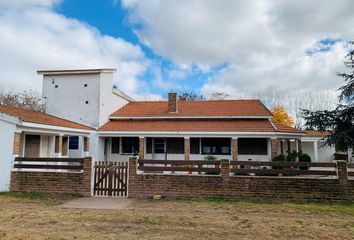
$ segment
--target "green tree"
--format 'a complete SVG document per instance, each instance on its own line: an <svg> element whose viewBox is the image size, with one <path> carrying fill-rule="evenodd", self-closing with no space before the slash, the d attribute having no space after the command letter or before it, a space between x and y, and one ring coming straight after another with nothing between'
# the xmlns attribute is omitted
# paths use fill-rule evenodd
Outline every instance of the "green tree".
<svg viewBox="0 0 354 240"><path fill-rule="evenodd" d="M337 150L346 151L351 148L354 148L354 51L352 48L345 57L344 65L349 71L345 73L338 73L337 75L345 80L345 85L339 88L340 93L339 98L339 102L335 110L329 111L331 110L317 111L303 110L303 115L306 122L305 125L308 129L315 129L321 131L330 131L330 135L326 140L326 145L335 146ZM354 46L354 41L350 42L351 46Z"/></svg>

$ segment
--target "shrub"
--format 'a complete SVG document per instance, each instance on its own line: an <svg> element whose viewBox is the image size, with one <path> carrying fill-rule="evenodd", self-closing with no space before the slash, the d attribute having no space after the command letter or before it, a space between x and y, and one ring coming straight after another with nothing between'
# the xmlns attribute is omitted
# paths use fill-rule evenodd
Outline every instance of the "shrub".
<svg viewBox="0 0 354 240"><path fill-rule="evenodd" d="M310 158L309 154L305 153L300 153L298 157L299 157L299 162L311 162L311 156ZM308 170L309 167L305 166L303 166L298 168L301 170Z"/></svg>
<svg viewBox="0 0 354 240"><path fill-rule="evenodd" d="M216 157L212 155L208 155L204 157L204 160L210 161L214 161L217 160L217 157Z"/></svg>
<svg viewBox="0 0 354 240"><path fill-rule="evenodd" d="M274 157L272 161L277 162L286 162L287 160L286 156L282 154L279 155Z"/></svg>

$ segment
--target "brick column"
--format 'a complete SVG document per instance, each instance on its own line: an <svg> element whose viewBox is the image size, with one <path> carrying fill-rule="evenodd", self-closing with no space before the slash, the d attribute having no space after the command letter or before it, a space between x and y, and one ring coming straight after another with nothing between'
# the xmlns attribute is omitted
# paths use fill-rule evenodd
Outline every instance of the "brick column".
<svg viewBox="0 0 354 240"><path fill-rule="evenodd" d="M233 138L231 139L231 143L232 159L233 161L237 161L238 159L238 140L237 138Z"/></svg>
<svg viewBox="0 0 354 240"><path fill-rule="evenodd" d="M92 191L92 179L93 181L92 174L92 158L90 157L86 157L84 158L83 167L83 177L82 190L82 194L86 196L91 196L93 192Z"/></svg>
<svg viewBox="0 0 354 240"><path fill-rule="evenodd" d="M62 157L62 148L63 136L55 136L55 157Z"/></svg>
<svg viewBox="0 0 354 240"><path fill-rule="evenodd" d="M185 137L184 140L184 160L190 160L190 139L189 137Z"/></svg>
<svg viewBox="0 0 354 240"><path fill-rule="evenodd" d="M278 143L277 139L271 139L271 159L272 159L276 156L278 155Z"/></svg>
<svg viewBox="0 0 354 240"><path fill-rule="evenodd" d="M83 146L84 144L83 148L85 158L87 156L88 156L90 148L89 138L88 137L84 137L83 140Z"/></svg>
<svg viewBox="0 0 354 240"><path fill-rule="evenodd" d="M221 162L221 169L219 170L221 170L220 174L221 172L221 178L222 176L223 180L228 181L230 177L230 161L226 159L222 159Z"/></svg>
<svg viewBox="0 0 354 240"><path fill-rule="evenodd" d="M337 167L337 176L339 181L347 184L348 182L348 177L347 166L347 162L343 160L338 160L336 161Z"/></svg>
<svg viewBox="0 0 354 240"><path fill-rule="evenodd" d="M13 154L15 157L19 157L20 156L21 148L21 140L22 134L20 132L16 132L14 133L13 146Z"/></svg>
<svg viewBox="0 0 354 240"><path fill-rule="evenodd" d="M144 159L145 157L145 141L144 137L139 137L139 159Z"/></svg>

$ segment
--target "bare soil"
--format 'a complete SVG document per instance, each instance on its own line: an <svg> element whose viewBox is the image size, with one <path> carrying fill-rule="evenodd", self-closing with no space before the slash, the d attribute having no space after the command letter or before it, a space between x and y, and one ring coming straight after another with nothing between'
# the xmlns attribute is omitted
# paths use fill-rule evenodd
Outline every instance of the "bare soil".
<svg viewBox="0 0 354 240"><path fill-rule="evenodd" d="M100 210L70 209L62 208L59 203L67 199L55 201L44 199L30 199L23 197L0 195L0 239L152 239L287 239L354 239L354 204L328 204L288 203L232 202L220 200L187 201L143 200L137 200L125 210Z"/></svg>

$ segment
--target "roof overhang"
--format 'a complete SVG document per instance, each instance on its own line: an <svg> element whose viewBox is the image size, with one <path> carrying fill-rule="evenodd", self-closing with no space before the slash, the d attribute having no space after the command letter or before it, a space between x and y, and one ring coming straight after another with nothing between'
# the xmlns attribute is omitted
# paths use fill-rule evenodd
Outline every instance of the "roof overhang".
<svg viewBox="0 0 354 240"><path fill-rule="evenodd" d="M112 68L102 68L98 69L82 69L64 70L41 70L37 71L37 74L45 76L56 75L67 75L86 74L93 74L108 73L112 73L116 71L116 69Z"/></svg>
<svg viewBox="0 0 354 240"><path fill-rule="evenodd" d="M95 130L88 130L72 128L58 126L41 124L34 123L28 122L22 122L22 124L18 125L19 130L25 131L28 132L40 133L53 134L61 134L89 136Z"/></svg>
<svg viewBox="0 0 354 240"><path fill-rule="evenodd" d="M101 137L124 136L133 136L156 137L177 137L175 136L182 137L238 137L257 138L261 137L270 138L295 138L299 139L305 134L299 133L273 132L193 132L171 131L98 131L98 135Z"/></svg>
<svg viewBox="0 0 354 240"><path fill-rule="evenodd" d="M207 119L255 119L266 119L270 120L271 116L249 116L245 115L235 116L179 116L173 115L175 116L110 116L109 119L112 120L124 120L131 119L138 120L157 119L159 120L164 119L202 119L200 120Z"/></svg>

